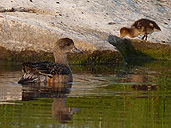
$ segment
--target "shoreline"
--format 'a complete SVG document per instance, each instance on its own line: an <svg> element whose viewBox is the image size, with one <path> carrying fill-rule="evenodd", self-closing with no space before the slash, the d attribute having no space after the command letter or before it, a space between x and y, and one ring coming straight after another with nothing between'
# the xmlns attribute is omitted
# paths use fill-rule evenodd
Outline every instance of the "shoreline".
<svg viewBox="0 0 171 128"><path fill-rule="evenodd" d="M102 50L96 50L92 52L90 51L84 51L83 50L84 54L72 53L68 55L68 60L69 64L107 64L120 63L132 61L137 61L158 60L171 60L171 46L167 44L155 43L147 41L140 40L134 39L125 39L116 36L110 35L108 40L110 44L111 44L116 47L118 51ZM0 46L0 59L8 60L9 61L26 62L31 61L29 62L42 61L50 61L54 62L53 52L42 51L42 50L38 51L26 50L20 51L16 51L8 50L5 48Z"/></svg>

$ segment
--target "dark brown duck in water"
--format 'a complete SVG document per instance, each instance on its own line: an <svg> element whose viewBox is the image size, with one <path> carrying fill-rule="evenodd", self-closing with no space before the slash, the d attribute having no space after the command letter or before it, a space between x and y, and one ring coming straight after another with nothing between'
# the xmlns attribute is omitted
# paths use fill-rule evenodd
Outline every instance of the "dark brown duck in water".
<svg viewBox="0 0 171 128"><path fill-rule="evenodd" d="M76 48L72 39L66 38L61 38L63 39L59 39L54 45L54 49L53 54L54 52L55 63L50 62L46 61L33 63L29 62L23 64L23 66L22 70L24 71L24 75L22 76L18 82L19 84L36 83L44 82L49 84L60 83L58 82L63 83L72 82L73 80L72 73L69 67L67 60L67 54L72 51L77 52L82 52Z"/></svg>
<svg viewBox="0 0 171 128"><path fill-rule="evenodd" d="M141 19L137 21L130 27L132 28L128 28L124 27L120 29L120 37L124 37L128 35L129 37L133 38L138 36L139 35L144 35L142 38L143 41L144 39L147 40L147 35L152 33L155 32L161 31L160 27L153 21L151 20L145 19Z"/></svg>

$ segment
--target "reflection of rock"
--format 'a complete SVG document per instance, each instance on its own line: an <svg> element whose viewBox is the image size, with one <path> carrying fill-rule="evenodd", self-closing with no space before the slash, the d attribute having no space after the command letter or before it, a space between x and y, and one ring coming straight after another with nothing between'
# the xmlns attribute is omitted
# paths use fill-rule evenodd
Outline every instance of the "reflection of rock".
<svg viewBox="0 0 171 128"><path fill-rule="evenodd" d="M18 81L18 77L22 74L21 73L20 71L8 71L10 70L12 66L9 64L8 66L8 62L0 60L0 101L9 101L22 100L22 86L20 86L15 82Z"/></svg>
<svg viewBox="0 0 171 128"><path fill-rule="evenodd" d="M0 86L0 101L11 101L18 100L22 100L22 87L20 86Z"/></svg>

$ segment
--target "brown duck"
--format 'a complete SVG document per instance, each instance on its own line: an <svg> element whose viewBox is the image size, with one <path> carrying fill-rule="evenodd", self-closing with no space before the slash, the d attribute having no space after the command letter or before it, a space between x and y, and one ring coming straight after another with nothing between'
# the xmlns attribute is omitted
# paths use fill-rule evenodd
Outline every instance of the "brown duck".
<svg viewBox="0 0 171 128"><path fill-rule="evenodd" d="M137 20L131 27L131 28L124 27L120 29L120 37L124 37L128 35L129 37L133 38L138 36L139 35L143 35L142 40L145 40L143 39L147 40L147 35L152 33L155 32L161 31L160 27L153 21L148 19L139 19L141 20Z"/></svg>
<svg viewBox="0 0 171 128"><path fill-rule="evenodd" d="M44 82L49 84L58 83L63 83L72 82L73 80L72 73L70 69L67 61L67 57L68 53L72 51L77 52L82 52L75 47L74 44L73 40L68 38L61 38L63 39L59 39L54 45L54 50L53 52L55 60L55 63L50 62L46 61L32 63L30 62L23 63L23 67L22 69L24 73L23 75L18 82L19 84L36 83Z"/></svg>

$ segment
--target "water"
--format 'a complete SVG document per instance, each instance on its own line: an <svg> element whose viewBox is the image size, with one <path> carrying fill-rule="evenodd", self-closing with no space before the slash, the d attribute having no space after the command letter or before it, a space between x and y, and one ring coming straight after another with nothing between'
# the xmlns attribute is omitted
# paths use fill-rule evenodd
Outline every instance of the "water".
<svg viewBox="0 0 171 128"><path fill-rule="evenodd" d="M22 73L20 71L21 67L20 64L5 62L0 62L0 114L1 112L0 121L0 127L5 128L80 128L154 128L171 128L171 61L154 61L154 62L144 63L130 64L126 66L124 65L98 65L94 66L90 65L87 66L83 65L71 65L73 73L74 81L72 84L59 84L52 87L47 87L44 85L28 85L22 86L17 84L17 82Z"/></svg>

